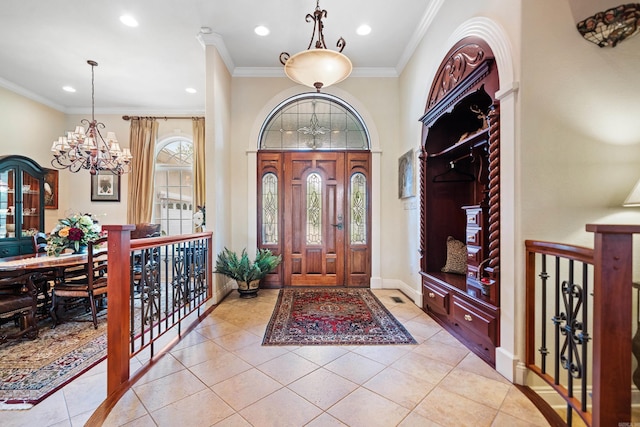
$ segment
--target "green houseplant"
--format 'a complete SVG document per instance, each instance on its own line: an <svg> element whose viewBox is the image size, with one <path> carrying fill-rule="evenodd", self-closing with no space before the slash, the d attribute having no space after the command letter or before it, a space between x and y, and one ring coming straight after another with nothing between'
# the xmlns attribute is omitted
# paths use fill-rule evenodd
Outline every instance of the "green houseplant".
<svg viewBox="0 0 640 427"><path fill-rule="evenodd" d="M259 287L260 280L275 269L281 263L281 255L275 255L268 249L258 249L254 261L250 260L245 248L239 255L225 247L223 251L218 254L216 261L216 272L224 275L236 280L241 298L249 298L256 297Z"/></svg>

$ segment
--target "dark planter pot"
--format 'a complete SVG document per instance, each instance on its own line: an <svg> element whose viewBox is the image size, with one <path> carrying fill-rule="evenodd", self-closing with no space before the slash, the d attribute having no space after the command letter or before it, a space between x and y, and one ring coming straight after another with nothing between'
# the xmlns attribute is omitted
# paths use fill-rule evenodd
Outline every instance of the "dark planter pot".
<svg viewBox="0 0 640 427"><path fill-rule="evenodd" d="M237 281L238 287L238 291L240 295L240 298L253 298L257 297L258 292L259 288L259 284L260 280L256 280L249 282Z"/></svg>

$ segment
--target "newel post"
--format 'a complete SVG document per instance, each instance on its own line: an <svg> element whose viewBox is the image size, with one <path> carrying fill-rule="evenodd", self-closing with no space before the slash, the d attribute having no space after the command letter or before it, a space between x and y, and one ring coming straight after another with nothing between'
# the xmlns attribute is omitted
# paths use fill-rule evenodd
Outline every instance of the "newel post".
<svg viewBox="0 0 640 427"><path fill-rule="evenodd" d="M640 226L587 224L586 230L594 233L594 276L593 329L593 368L592 395L593 403L592 418L593 426L618 426L631 421L632 305L632 238L634 233L640 233Z"/></svg>
<svg viewBox="0 0 640 427"><path fill-rule="evenodd" d="M129 379L129 335L130 312L129 308L130 298L130 232L135 229L135 225L106 225L101 228L108 232L108 283L107 294L108 298L107 329L107 396L111 395L120 385Z"/></svg>

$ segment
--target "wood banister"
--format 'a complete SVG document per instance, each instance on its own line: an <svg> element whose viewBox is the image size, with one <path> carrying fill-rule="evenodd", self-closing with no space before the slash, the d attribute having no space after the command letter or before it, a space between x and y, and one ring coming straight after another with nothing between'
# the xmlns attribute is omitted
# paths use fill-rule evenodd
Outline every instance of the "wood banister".
<svg viewBox="0 0 640 427"><path fill-rule="evenodd" d="M107 358L107 395L111 394L123 383L129 379L129 335L128 331L130 319L129 305L130 291L130 232L135 229L135 225L105 225L101 228L108 232L108 285L107 292L109 303L107 329L108 354L112 356Z"/></svg>
<svg viewBox="0 0 640 427"><path fill-rule="evenodd" d="M609 426L622 425L631 421L631 368L632 306L630 302L632 286L632 235L640 232L640 226L624 225L608 225L588 224L586 230L594 233L594 277L593 330L593 372L592 393L593 407L592 412L593 426Z"/></svg>

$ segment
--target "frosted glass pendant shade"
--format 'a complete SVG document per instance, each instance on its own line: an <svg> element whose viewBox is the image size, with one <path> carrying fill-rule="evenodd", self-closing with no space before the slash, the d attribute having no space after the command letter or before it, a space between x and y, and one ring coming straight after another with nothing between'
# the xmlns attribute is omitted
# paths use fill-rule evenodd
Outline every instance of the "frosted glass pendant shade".
<svg viewBox="0 0 640 427"><path fill-rule="evenodd" d="M337 83L345 79L351 74L352 68L352 64L348 57L339 52L327 49L317 48L300 52L290 57L286 62L284 66L284 70L287 76L292 80L300 84L317 89L324 88Z"/></svg>

